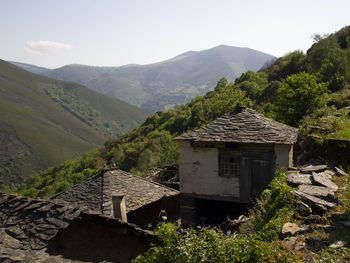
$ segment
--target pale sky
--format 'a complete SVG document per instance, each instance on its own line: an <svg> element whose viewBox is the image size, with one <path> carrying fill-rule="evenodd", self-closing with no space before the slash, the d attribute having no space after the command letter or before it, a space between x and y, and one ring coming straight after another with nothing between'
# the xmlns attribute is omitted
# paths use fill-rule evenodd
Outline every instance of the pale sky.
<svg viewBox="0 0 350 263"><path fill-rule="evenodd" d="M147 64L161 61L191 50L199 51L223 44L233 46L252 48L278 57L297 49L305 51L312 45L312 35L316 33L322 34L333 33L350 23L350 0L295 0L291 1L277 0L120 0L0 0L0 59L17 61L52 68L59 67L68 64L81 64L103 66L118 66L128 64Z"/></svg>

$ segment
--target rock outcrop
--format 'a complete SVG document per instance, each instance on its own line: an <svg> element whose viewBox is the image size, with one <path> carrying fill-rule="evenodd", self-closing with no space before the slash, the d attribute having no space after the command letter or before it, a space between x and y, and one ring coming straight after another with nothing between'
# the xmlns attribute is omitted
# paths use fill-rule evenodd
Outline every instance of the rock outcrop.
<svg viewBox="0 0 350 263"><path fill-rule="evenodd" d="M339 175L343 174L347 174L339 168L334 172L326 165L309 165L299 170L292 169L294 170L289 171L288 182L292 187L298 187L298 189L290 192L295 196L303 203L311 207L313 212L319 213L323 213L334 207L339 201L335 193L338 189L338 187L332 180L332 176L336 174Z"/></svg>
<svg viewBox="0 0 350 263"><path fill-rule="evenodd" d="M329 244L329 240L322 238L317 231L322 232L330 232L336 229L346 229L350 228L350 221L347 214L339 212L327 213L338 204L341 204L341 200L337 197L336 192L344 189L338 187L333 180L338 176L343 176L347 175L342 169L338 168L331 169L325 165L317 165L309 165L300 169L294 168L289 170L288 184L295 188L290 192L297 198L298 222L293 223L289 222L284 224L282 228L282 234L285 238L281 242L281 246L286 250L301 255L306 255L301 253L306 253L305 248L310 245L314 246L315 244L319 245L326 244L333 249L341 249L347 244L342 239ZM315 262L317 261L308 254L304 258L305 262Z"/></svg>

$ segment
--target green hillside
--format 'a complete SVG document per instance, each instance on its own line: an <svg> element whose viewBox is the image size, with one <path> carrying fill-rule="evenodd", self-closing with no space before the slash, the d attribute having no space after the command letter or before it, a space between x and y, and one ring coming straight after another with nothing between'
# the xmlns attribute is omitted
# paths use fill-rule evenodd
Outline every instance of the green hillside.
<svg viewBox="0 0 350 263"><path fill-rule="evenodd" d="M138 108L104 95L92 91L77 84L54 80L27 72L7 62L0 60L0 173L0 188L11 183L18 183L31 174L63 162L68 159L76 158L82 153L97 147L110 137L117 137L132 129L145 118L146 113Z"/></svg>
<svg viewBox="0 0 350 263"><path fill-rule="evenodd" d="M148 65L130 65L119 67L110 68L106 67L94 67L79 65L69 65L56 69L44 72L44 75L57 79L73 81L85 85L94 90L105 94L110 95L140 107L149 111L155 111L173 108L174 106L186 103L193 98L204 94L210 90L220 78L225 77L229 80L233 80L247 70L257 71L268 61L275 57L252 49L226 46L222 45L214 48L197 52L187 52L176 57L162 62Z"/></svg>
<svg viewBox="0 0 350 263"><path fill-rule="evenodd" d="M311 125L317 124L328 125L333 129L321 135L325 138L331 137L335 138L350 139L350 130L348 105L350 106L349 94L350 82L350 27L347 27L325 38L318 38L306 54L300 51L293 52L283 57L256 73L250 71L243 74L233 83L224 78L219 81L213 91L194 99L189 103L171 110L158 112L151 115L140 126L120 138L107 140L101 149L86 154L82 158L64 163L39 175L35 175L24 185L12 190L25 195L39 196L43 197L51 195L84 179L91 170L96 171L106 166L117 166L124 170L142 175L152 168L178 162L178 144L173 140L174 136L199 128L234 108L238 102L246 105L249 101L254 108L285 123L302 128L302 133L308 135L312 134ZM322 56L321 64L314 63Z"/></svg>

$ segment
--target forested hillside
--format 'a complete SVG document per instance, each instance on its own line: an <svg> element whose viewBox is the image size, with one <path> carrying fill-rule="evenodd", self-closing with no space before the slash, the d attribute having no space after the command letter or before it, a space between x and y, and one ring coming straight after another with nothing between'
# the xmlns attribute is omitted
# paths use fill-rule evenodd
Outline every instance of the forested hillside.
<svg viewBox="0 0 350 263"><path fill-rule="evenodd" d="M108 140L102 148L86 154L81 158L74 161L70 161L50 169L43 173L32 176L26 183L13 190L25 195L38 196L49 196L77 183L104 166L117 166L124 170L139 174L145 174L151 168L171 163L178 163L178 150L177 143L173 141L174 136L193 130L202 126L234 108L237 103L250 104L259 111L280 121L301 128L303 133L311 133L310 125L320 126L322 133L318 135L327 138L339 138L350 139L350 122L348 117L350 102L350 26L339 31L326 37L316 36L315 42L305 55L302 51L295 51L279 59L256 73L249 71L243 74L233 83L224 78L219 80L213 91L192 100L191 102L171 110L158 112L151 115L136 129L120 138Z"/></svg>
<svg viewBox="0 0 350 263"><path fill-rule="evenodd" d="M79 65L67 65L63 67L51 70L43 71L41 74L52 78L79 83L94 90L114 97L140 107L151 112L172 108L176 105L187 103L194 97L204 94L214 87L216 83L220 78L225 77L231 81L248 70L257 71L268 61L275 58L271 55L251 49L226 46L222 45L210 49L197 52L192 51L181 54L171 59L157 63L146 65L129 65L118 67L98 67ZM27 69L29 65L25 65Z"/></svg>
<svg viewBox="0 0 350 263"><path fill-rule="evenodd" d="M108 138L115 138L132 129L146 118L147 113L140 109L121 101L93 91L78 84L54 80L25 71L7 62L0 60L0 174L0 188L6 185L21 182L31 174L73 158L77 158L82 153L100 146Z"/></svg>

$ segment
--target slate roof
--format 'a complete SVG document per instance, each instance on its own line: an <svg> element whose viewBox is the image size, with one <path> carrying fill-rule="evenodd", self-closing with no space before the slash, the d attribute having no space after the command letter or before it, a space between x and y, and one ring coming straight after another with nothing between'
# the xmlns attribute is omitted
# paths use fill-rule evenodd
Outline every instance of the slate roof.
<svg viewBox="0 0 350 263"><path fill-rule="evenodd" d="M241 106L237 106L234 110L213 121L205 126L195 131L176 137L175 140L186 140L208 142L226 142L249 143L261 143L284 144L293 144L296 142L298 134L298 129L278 122L250 108Z"/></svg>
<svg viewBox="0 0 350 263"><path fill-rule="evenodd" d="M0 262L19 262L26 258L36 258L51 257L51 255L45 254L44 249L50 240L57 234L59 230L68 227L73 220L79 217L91 217L100 222L108 224L113 223L137 233L146 236L151 235L151 232L143 230L131 224L125 223L117 219L108 218L102 215L98 215L89 210L85 207L77 207L61 200L49 200L35 199L8 194L0 193ZM55 262L66 262L71 260L65 260L58 256Z"/></svg>
<svg viewBox="0 0 350 263"><path fill-rule="evenodd" d="M87 206L89 209L100 212L106 216L112 216L112 195L124 195L126 199L126 208L127 212L135 210L147 204L152 203L164 197L180 194L179 192L173 189L154 182L148 181L140 177L118 169L109 169L103 171L100 173L95 175L65 191L53 197L54 198L63 200L78 205Z"/></svg>

